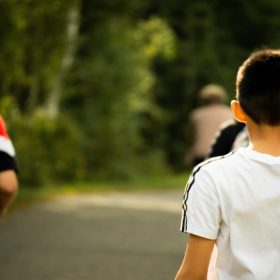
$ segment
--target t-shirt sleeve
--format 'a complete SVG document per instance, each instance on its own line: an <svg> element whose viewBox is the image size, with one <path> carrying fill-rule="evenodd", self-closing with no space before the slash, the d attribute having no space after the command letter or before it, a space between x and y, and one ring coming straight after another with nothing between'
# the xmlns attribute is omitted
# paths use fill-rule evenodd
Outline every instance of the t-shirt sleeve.
<svg viewBox="0 0 280 280"><path fill-rule="evenodd" d="M220 226L220 205L215 185L213 181L209 175L202 170L197 169L193 172L188 181L184 195L183 201L181 227L181 231L197 235L205 238L212 239L216 239Z"/></svg>
<svg viewBox="0 0 280 280"><path fill-rule="evenodd" d="M8 153L1 151L0 152L0 172L8 170L13 170L17 172L18 172L18 169L17 164L15 158L8 154Z"/></svg>
<svg viewBox="0 0 280 280"><path fill-rule="evenodd" d="M14 170L18 172L17 164L15 158L16 153L15 152L13 144L8 134L5 122L2 116L0 114L0 173L1 171L10 170Z"/></svg>

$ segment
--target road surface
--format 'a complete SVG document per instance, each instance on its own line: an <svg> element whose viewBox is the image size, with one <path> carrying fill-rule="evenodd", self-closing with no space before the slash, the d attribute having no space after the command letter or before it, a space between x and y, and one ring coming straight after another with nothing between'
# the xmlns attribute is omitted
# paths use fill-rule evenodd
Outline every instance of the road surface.
<svg viewBox="0 0 280 280"><path fill-rule="evenodd" d="M89 195L67 196L24 209L10 215L0 222L0 280L140 280L168 280L173 279L182 259L186 243L186 235L179 232L182 191L166 191L162 193L152 192L117 193L102 195Z"/></svg>

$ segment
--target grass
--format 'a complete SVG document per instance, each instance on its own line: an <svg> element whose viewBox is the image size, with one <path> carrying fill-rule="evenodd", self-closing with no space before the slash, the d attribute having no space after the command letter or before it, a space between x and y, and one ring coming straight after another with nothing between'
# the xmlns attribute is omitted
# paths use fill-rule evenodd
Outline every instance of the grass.
<svg viewBox="0 0 280 280"><path fill-rule="evenodd" d="M21 186L16 198L9 211L14 211L30 205L34 203L37 203L51 199L58 196L88 193L94 194L95 193L141 191L154 191L159 190L159 191L175 189L182 190L182 192L188 178L188 173L177 175L167 175L144 178L139 178L129 181L104 181L82 182L75 182L71 183L45 186L46 187L34 188Z"/></svg>

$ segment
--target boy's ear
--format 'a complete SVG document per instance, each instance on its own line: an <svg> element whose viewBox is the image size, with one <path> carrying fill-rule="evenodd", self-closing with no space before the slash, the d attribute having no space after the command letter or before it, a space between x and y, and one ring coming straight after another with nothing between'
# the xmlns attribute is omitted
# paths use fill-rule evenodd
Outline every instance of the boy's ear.
<svg viewBox="0 0 280 280"><path fill-rule="evenodd" d="M247 117L245 113L241 107L239 102L236 100L232 100L231 103L231 107L233 114L235 118L238 122L246 123L247 121Z"/></svg>

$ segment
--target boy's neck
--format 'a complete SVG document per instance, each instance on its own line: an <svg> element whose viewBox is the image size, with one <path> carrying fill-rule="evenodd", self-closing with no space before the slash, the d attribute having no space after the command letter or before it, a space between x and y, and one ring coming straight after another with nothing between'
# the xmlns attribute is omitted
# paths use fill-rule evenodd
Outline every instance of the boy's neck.
<svg viewBox="0 0 280 280"><path fill-rule="evenodd" d="M254 123L247 123L248 133L249 131L250 140L252 144L252 148L253 150L261 153L268 154L274 156L280 156L280 125L276 126L272 126L261 124L263 125L258 125Z"/></svg>

